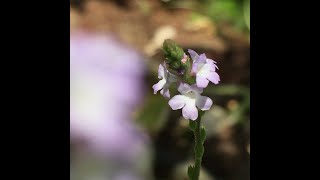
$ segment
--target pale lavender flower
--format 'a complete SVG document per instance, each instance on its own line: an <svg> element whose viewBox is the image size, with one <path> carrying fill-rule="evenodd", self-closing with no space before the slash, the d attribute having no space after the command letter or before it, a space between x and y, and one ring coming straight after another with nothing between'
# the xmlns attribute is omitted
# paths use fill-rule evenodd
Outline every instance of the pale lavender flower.
<svg viewBox="0 0 320 180"><path fill-rule="evenodd" d="M142 75L144 71L144 64L141 56L136 52L120 43L114 39L105 35L97 34L76 33L70 35L70 134L71 140L78 139L84 140L90 149L97 153L106 157L110 157L127 161L136 161L137 154L145 147L146 139L134 126L132 122L132 114L135 106L141 102L143 93L143 84Z"/></svg>
<svg viewBox="0 0 320 180"><path fill-rule="evenodd" d="M210 81L215 84L218 84L220 80L220 79L219 75L215 72L218 68L215 61L211 59L206 58L205 54L198 55L194 50L189 49L188 51L190 55L193 60L192 70L192 74L195 74L196 76L196 82L197 86L203 88L207 87L207 86L209 82Z"/></svg>
<svg viewBox="0 0 320 180"><path fill-rule="evenodd" d="M198 117L198 111L197 107L203 111L209 110L211 107L213 103L211 99L208 97L199 95L203 92L203 88L200 88L195 85L191 85L191 86L185 83L180 83L178 90L181 94L182 95L177 95L170 99L168 103L173 110L181 109L182 107L182 112L183 116L185 119L196 120Z"/></svg>
<svg viewBox="0 0 320 180"><path fill-rule="evenodd" d="M170 98L170 93L169 88L170 84L177 81L177 77L169 72L164 65L160 64L158 70L158 78L161 79L158 83L154 84L152 87L154 91L154 95L155 94L160 90L161 90L160 93L162 95L166 98Z"/></svg>

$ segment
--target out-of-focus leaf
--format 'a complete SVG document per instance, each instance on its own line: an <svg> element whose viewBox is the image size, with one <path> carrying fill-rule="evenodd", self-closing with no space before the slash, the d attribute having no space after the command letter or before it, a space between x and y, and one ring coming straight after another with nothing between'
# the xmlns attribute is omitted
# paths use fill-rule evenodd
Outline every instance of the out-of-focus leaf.
<svg viewBox="0 0 320 180"><path fill-rule="evenodd" d="M145 14L146 15L150 14L151 12L150 2L146 0L138 0L140 1L135 1L137 2L137 6L141 12Z"/></svg>
<svg viewBox="0 0 320 180"><path fill-rule="evenodd" d="M235 2L231 0L226 0L220 1L222 0L217 0L211 2L208 7L208 14L222 20L230 20L238 15L238 8ZM224 16L222 15L225 14Z"/></svg>
<svg viewBox="0 0 320 180"><path fill-rule="evenodd" d="M211 136L217 134L222 131L225 127L229 126L235 123L235 119L229 117L229 113L223 108L220 106L216 105L208 111L206 111L206 112L202 118L202 122L204 127L206 128L206 132L207 136Z"/></svg>
<svg viewBox="0 0 320 180"><path fill-rule="evenodd" d="M206 112L202 121L205 125L208 134L212 135L218 132L227 126L232 125L236 123L240 123L245 122L246 118L245 115L250 109L250 92L248 88L242 86L232 85L221 85L217 86L210 86L205 90L205 94L211 95L212 97L219 96L240 96L242 100L239 103L238 107L234 109L229 111L217 105L213 106L210 110Z"/></svg>
<svg viewBox="0 0 320 180"><path fill-rule="evenodd" d="M243 8L244 6L243 10L244 8L244 16L246 24L250 32L250 0L245 0L244 3Z"/></svg>
<svg viewBox="0 0 320 180"><path fill-rule="evenodd" d="M154 95L155 94L152 94L148 95L144 104L142 108L138 113L137 122L143 126L146 130L152 133L154 133L161 129L165 122L167 118L169 111L167 101L160 94Z"/></svg>
<svg viewBox="0 0 320 180"><path fill-rule="evenodd" d="M244 117L246 116L244 116L246 112L250 109L250 100L249 96L245 96L244 100L243 101L239 107L239 108L236 109L232 111L230 116L238 122L240 123L244 123L246 119Z"/></svg>
<svg viewBox="0 0 320 180"><path fill-rule="evenodd" d="M237 95L245 96L249 96L249 92L250 93L248 88L243 86L233 85L229 84L231 85L224 85L212 86L208 86L204 91L204 93L214 95L230 96Z"/></svg>
<svg viewBox="0 0 320 180"><path fill-rule="evenodd" d="M74 153L75 159L70 165L70 173L73 176L69 178L72 180L84 180L92 178L98 178L96 177L102 178L100 177L108 178L112 177L114 170L112 169L115 165L111 165L106 161L101 158L99 158L95 155L91 153L79 152L75 154Z"/></svg>
<svg viewBox="0 0 320 180"><path fill-rule="evenodd" d="M208 2L205 6L206 11L205 9L206 14L214 20L218 22L227 22L231 23L237 27L241 29L245 28L246 26L243 14L243 10L242 3L238 1L234 0L215 0L213 1L208 1Z"/></svg>

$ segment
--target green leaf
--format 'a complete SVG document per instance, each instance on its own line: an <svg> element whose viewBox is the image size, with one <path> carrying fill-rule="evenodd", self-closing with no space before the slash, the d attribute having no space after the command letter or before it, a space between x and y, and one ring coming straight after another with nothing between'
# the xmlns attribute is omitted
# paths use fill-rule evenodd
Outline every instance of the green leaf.
<svg viewBox="0 0 320 180"><path fill-rule="evenodd" d="M188 176L190 180L193 180L194 178L194 168L191 164L188 168Z"/></svg>
<svg viewBox="0 0 320 180"><path fill-rule="evenodd" d="M206 131L204 127L202 127L200 133L201 143L203 144L206 138Z"/></svg>
<svg viewBox="0 0 320 180"><path fill-rule="evenodd" d="M202 146L196 146L195 151L195 153L196 157L201 158L203 155L204 151L204 147Z"/></svg>

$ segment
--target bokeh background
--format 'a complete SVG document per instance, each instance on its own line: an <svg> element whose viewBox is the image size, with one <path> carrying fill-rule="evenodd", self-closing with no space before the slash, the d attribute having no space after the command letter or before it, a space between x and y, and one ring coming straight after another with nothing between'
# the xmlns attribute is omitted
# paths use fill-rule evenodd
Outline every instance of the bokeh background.
<svg viewBox="0 0 320 180"><path fill-rule="evenodd" d="M181 118L181 111L172 111L162 96L153 94L152 85L158 82L157 75L158 65L164 61L161 46L165 38L173 39L186 50L190 48L199 53L206 53L207 57L216 60L219 68L220 84L207 86L203 94L210 97L215 105L205 114L203 122L207 132L207 138L204 144L205 148L200 180L250 180L250 93L250 0L245 0L70 0L70 147L70 180L187 180L187 168L193 161L193 134L188 128L188 121Z"/></svg>

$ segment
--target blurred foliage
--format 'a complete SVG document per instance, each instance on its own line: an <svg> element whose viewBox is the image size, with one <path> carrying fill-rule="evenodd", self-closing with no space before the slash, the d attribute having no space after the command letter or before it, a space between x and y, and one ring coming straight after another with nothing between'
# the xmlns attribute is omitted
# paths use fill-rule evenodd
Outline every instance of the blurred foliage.
<svg viewBox="0 0 320 180"><path fill-rule="evenodd" d="M151 11L152 13L150 5L148 1L149 0L140 0L138 1L137 2L137 8L139 8L139 9L142 13L146 15L150 15Z"/></svg>
<svg viewBox="0 0 320 180"><path fill-rule="evenodd" d="M149 94L145 99L145 102L140 110L138 114L137 121L141 126L152 134L156 133L156 132L162 128L168 116L169 112L169 108L167 104L167 101L160 95Z"/></svg>
<svg viewBox="0 0 320 180"><path fill-rule="evenodd" d="M244 13L245 21L248 28L250 31L250 0L245 0L244 3L244 9L243 7Z"/></svg>
<svg viewBox="0 0 320 180"><path fill-rule="evenodd" d="M243 7L244 3L243 1L235 0L211 0L213 1L208 1L208 3L206 3L205 10L206 13L209 17L218 22L228 22L233 24L241 29L245 29L246 27L245 20L243 12Z"/></svg>
<svg viewBox="0 0 320 180"><path fill-rule="evenodd" d="M170 8L187 8L196 10L198 14L199 13L207 16L216 22L229 23L233 25L242 31L246 31L250 30L250 0L161 0L165 5Z"/></svg>
<svg viewBox="0 0 320 180"><path fill-rule="evenodd" d="M249 88L243 86L235 85L221 85L219 86L213 87L211 86L206 89L205 88L205 93L215 96L240 96L241 100L240 104L237 104L240 102L234 101L233 102L235 103L229 105L229 112L231 117L237 122L242 123L246 121L247 120L246 113L248 113L250 109L250 93Z"/></svg>

